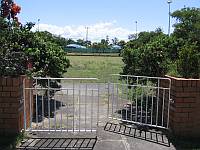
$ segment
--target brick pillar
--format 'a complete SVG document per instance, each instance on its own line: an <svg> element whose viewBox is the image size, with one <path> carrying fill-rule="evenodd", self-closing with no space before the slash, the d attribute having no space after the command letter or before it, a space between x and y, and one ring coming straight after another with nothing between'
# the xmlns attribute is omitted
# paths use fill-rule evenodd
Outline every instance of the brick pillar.
<svg viewBox="0 0 200 150"><path fill-rule="evenodd" d="M178 136L179 137L185 137L189 138L196 137L200 137L200 79L190 79L178 78L167 76L168 77L172 80L171 93L171 97L174 102L170 106L170 127L174 135Z"/></svg>
<svg viewBox="0 0 200 150"><path fill-rule="evenodd" d="M0 134L12 134L19 133L24 127L24 112L23 93L23 80L27 77L25 76L19 76L17 77L0 77ZM28 97L30 97L30 93L26 93L25 96L26 103L29 104L29 105L26 105L26 110L28 115L29 113L30 115L30 106L29 100ZM27 125L31 124L30 123L30 117L27 115L26 118ZM31 81L27 79L26 81L25 79L27 87L31 82Z"/></svg>

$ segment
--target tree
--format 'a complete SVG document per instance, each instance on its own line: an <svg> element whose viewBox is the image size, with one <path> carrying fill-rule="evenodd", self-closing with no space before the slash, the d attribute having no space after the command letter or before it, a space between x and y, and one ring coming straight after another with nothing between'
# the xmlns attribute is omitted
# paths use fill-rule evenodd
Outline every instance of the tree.
<svg viewBox="0 0 200 150"><path fill-rule="evenodd" d="M178 71L180 75L187 78L192 77L192 78L196 78L200 77L200 26L200 9L198 8L183 8L172 13L172 17L174 17L177 21L177 22L174 26L174 31L172 35L176 40L177 44L178 42L177 48L178 56L177 61L177 65Z"/></svg>
<svg viewBox="0 0 200 150"><path fill-rule="evenodd" d="M1 0L1 8L0 6L1 10L0 9L1 13L1 17L5 19L8 19L9 21L9 26L11 26L11 20L14 24L15 22L17 26L18 24L19 26L20 22L18 20L17 14L20 13L21 7L17 5L17 4L12 1L14 0Z"/></svg>
<svg viewBox="0 0 200 150"><path fill-rule="evenodd" d="M188 43L181 47L181 49L179 51L179 59L177 61L178 66L178 70L181 75L186 78L198 78L200 75L200 53L199 53L197 48L196 43L190 44L192 43Z"/></svg>
<svg viewBox="0 0 200 150"><path fill-rule="evenodd" d="M174 24L174 31L173 36L177 37L176 38L185 40L186 42L190 41L191 42L197 42L197 46L200 47L200 8L184 8L180 10L178 10L172 13L172 17L174 17L177 21L178 22Z"/></svg>
<svg viewBox="0 0 200 150"><path fill-rule="evenodd" d="M106 39L106 41L109 45L109 36L107 34Z"/></svg>
<svg viewBox="0 0 200 150"><path fill-rule="evenodd" d="M125 47L126 43L124 40L120 40L117 44L117 45L121 46L122 49Z"/></svg>
<svg viewBox="0 0 200 150"><path fill-rule="evenodd" d="M54 77L62 77L62 74L67 71L67 69L69 66L69 61L66 57L65 53L61 46L57 45L55 38L51 34L47 33L35 33L30 30L35 25L32 23L28 23L25 25L18 25L16 18L17 13L19 13L20 7L16 5L13 1L9 0L2 0L1 3L0 31L0 46L1 44L0 53L0 76L16 76L28 73L30 73L34 76L38 76L47 77L45 76ZM30 71L28 68L28 62L29 64L31 59L33 67ZM6 11L9 7L9 12Z"/></svg>
<svg viewBox="0 0 200 150"><path fill-rule="evenodd" d="M129 36L128 34L128 39L131 40L135 40L137 38L137 34L130 34Z"/></svg>
<svg viewBox="0 0 200 150"><path fill-rule="evenodd" d="M46 34L41 34L35 33L33 36L33 38L30 46L25 51L28 56L32 60L33 64L32 74L35 76L40 76L44 77L48 76L53 77L62 77L62 74L67 71L67 67L68 68L70 64L68 59L67 59L64 51L62 47L55 42L51 41Z"/></svg>
<svg viewBox="0 0 200 150"><path fill-rule="evenodd" d="M114 37L112 40L112 44L115 45L117 45L119 41L118 38Z"/></svg>
<svg viewBox="0 0 200 150"><path fill-rule="evenodd" d="M166 36L161 30L157 30L155 31L147 32L143 32L139 33L138 38L134 40L129 41L126 45L122 55L123 55L123 61L125 65L123 69L123 74L141 75L154 76L163 76L167 71L167 55L169 41L168 36Z"/></svg>
<svg viewBox="0 0 200 150"><path fill-rule="evenodd" d="M68 39L68 40L60 36L54 35L51 33L47 31L38 31L35 33L39 36L43 37L46 41L50 41L54 43L55 43L60 46L64 49L66 46L66 45L71 44L76 42L70 39Z"/></svg>

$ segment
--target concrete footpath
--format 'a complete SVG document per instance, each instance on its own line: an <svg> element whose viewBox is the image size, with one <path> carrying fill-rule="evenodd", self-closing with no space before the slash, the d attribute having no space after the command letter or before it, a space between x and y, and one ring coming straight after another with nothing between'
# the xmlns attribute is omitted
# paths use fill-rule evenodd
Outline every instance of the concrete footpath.
<svg viewBox="0 0 200 150"><path fill-rule="evenodd" d="M171 143L167 143L169 142L167 138L163 135L164 142L160 142L163 140L158 140L160 141L156 142L153 140L152 141L147 139L146 141L142 134L140 138L139 133L140 135L139 131L137 136L137 132L135 136L137 137L132 137L125 135L120 134L107 131L106 131L102 129L99 134L97 143L96 144L94 148L94 150L175 150L175 148Z"/></svg>
<svg viewBox="0 0 200 150"><path fill-rule="evenodd" d="M93 133L88 132L84 133L51 132L51 133L46 132L42 132L32 133L28 135L31 138L27 141L23 142L20 149L53 149L57 150L66 149L71 149L76 150L74 149L93 150L174 150L176 149L169 141L165 135L158 131L142 131L135 128L131 128L119 125L116 126L108 123L105 127L99 127L97 132ZM30 144L30 147L22 146ZM32 140L35 138L39 138L34 141Z"/></svg>

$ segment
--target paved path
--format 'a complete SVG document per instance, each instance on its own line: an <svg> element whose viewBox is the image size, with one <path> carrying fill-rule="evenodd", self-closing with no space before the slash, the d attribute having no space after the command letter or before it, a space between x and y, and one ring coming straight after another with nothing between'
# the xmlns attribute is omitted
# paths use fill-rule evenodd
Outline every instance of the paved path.
<svg viewBox="0 0 200 150"><path fill-rule="evenodd" d="M94 150L175 150L175 148L170 142L170 145L161 145L157 143L155 143L137 138L131 137L124 135L114 133L102 130L103 129L99 129L102 131L99 134L97 143L96 144Z"/></svg>
<svg viewBox="0 0 200 150"><path fill-rule="evenodd" d="M85 138L87 138L85 141L88 141L88 138L92 138L96 137L97 135L97 140L93 150L175 150L175 147L170 143L166 143L168 142L165 136L164 138L165 144L162 143L160 139L158 142L154 142L142 139L137 137L139 133L136 133L136 137L131 137L126 135L114 133L113 132L105 131L103 127L99 127L97 133L73 133L75 134L69 133L64 132L66 133L57 132L47 133L48 132L42 133L41 132L35 133L30 134L28 135L34 138L38 137L41 138L64 138L62 139L68 138L75 139L75 140L71 140L76 142L76 137L77 138L81 138L80 141ZM71 144L75 142L72 142L68 145L73 147ZM77 146L79 142L78 141ZM69 146L68 149L70 149ZM38 147L38 142L37 145ZM69 144L64 144L67 145Z"/></svg>

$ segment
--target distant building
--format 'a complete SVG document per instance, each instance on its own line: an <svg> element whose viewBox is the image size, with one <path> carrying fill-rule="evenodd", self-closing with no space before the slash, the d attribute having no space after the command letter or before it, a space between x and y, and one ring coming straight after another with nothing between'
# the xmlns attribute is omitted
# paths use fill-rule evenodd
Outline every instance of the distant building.
<svg viewBox="0 0 200 150"><path fill-rule="evenodd" d="M112 49L116 49L118 50L122 49L122 47L118 45L114 45L110 48Z"/></svg>
<svg viewBox="0 0 200 150"><path fill-rule="evenodd" d="M76 44L70 44L65 47L67 48L78 48L87 49L85 48L87 47Z"/></svg>

